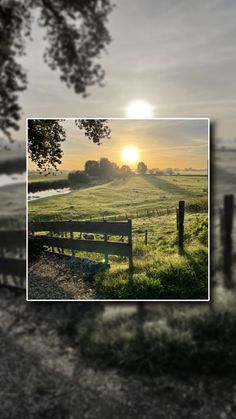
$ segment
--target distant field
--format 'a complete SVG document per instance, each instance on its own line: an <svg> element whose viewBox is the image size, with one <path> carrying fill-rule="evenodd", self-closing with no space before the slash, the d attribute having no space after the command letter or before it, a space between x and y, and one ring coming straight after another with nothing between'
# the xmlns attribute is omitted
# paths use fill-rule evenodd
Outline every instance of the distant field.
<svg viewBox="0 0 236 419"><path fill-rule="evenodd" d="M100 217L128 213L148 209L152 209L156 208L163 209L175 208L179 200L186 200L186 203L196 203L202 200L207 200L208 192L207 177L179 176L134 176L126 180L115 180L106 184L79 190L66 195L55 197L47 198L29 203L29 216L31 220L52 220L89 219L89 217Z"/></svg>
<svg viewBox="0 0 236 419"><path fill-rule="evenodd" d="M187 170L189 171L181 170L176 171L181 175L199 176L207 176L207 170Z"/></svg>
<svg viewBox="0 0 236 419"><path fill-rule="evenodd" d="M64 180L68 178L68 172L64 172L52 175L51 174L46 176L41 175L37 172L29 171L28 174L28 182L43 182L59 180Z"/></svg>
<svg viewBox="0 0 236 419"><path fill-rule="evenodd" d="M25 228L25 220L26 202L25 187L25 183L20 184L12 185L6 185L5 187L1 187L0 190L1 197L0 204L0 225L2 229L18 227Z"/></svg>

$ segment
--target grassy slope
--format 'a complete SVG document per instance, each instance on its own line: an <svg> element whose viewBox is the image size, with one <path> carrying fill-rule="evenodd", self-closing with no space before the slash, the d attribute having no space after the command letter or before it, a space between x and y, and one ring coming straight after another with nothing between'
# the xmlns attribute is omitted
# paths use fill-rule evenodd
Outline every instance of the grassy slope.
<svg viewBox="0 0 236 419"><path fill-rule="evenodd" d="M96 283L97 290L101 298L121 299L136 298L206 298L207 294L207 213L204 214L186 214L185 223L186 252L184 256L178 256L177 251L176 219L174 215L137 218L133 219L134 262L135 268L134 274L131 278L127 268L127 259L113 256L109 258L111 265L110 271L97 278ZM207 177L185 177L175 176L171 177L137 176L126 180L117 180L107 184L81 190L62 196L45 199L29 203L29 213L30 219L48 220L53 219L75 219L113 215L138 211L149 208L175 208L178 200L185 199L187 203L207 199ZM148 246L144 245L144 230L148 229ZM93 254L92 258L101 260L104 256ZM77 255L91 258L92 256L81 252Z"/></svg>
<svg viewBox="0 0 236 419"><path fill-rule="evenodd" d="M71 219L85 219L91 217L99 217L117 214L121 214L152 208L175 208L179 200L184 199L188 202L197 202L202 199L207 199L207 177L198 177L164 176L160 177L150 176L136 176L126 180L115 180L107 184L76 191L66 195L58 197L46 198L42 200L31 202L29 205L29 215L31 220L39 219L44 220L62 219L66 220Z"/></svg>

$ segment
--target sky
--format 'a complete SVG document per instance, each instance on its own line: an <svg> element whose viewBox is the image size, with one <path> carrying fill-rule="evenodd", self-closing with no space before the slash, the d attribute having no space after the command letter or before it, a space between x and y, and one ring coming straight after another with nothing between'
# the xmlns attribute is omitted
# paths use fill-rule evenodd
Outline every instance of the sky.
<svg viewBox="0 0 236 419"><path fill-rule="evenodd" d="M235 81L236 61L236 27L235 23L236 7L236 0L145 0L128 1L124 0L114 0L116 6L109 18L109 30L113 40L101 57L101 63L106 72L105 87L91 87L88 98L84 99L60 82L58 73L50 70L42 60L44 45L43 32L35 23L33 33L34 42L28 42L27 55L21 60L27 69L29 85L27 90L21 94L20 100L23 110L20 131L16 133L17 140L25 139L25 117L125 117L128 104L135 99L147 100L153 106L153 117L208 117L217 122L216 133L218 138L228 139L235 138L236 126L236 85Z"/></svg>
<svg viewBox="0 0 236 419"><path fill-rule="evenodd" d="M66 141L62 143L64 155L59 169L64 170L82 170L87 160L98 160L103 157L107 157L111 161L116 163L120 166L127 164L133 169L137 167L138 161L144 161L149 169L154 168L164 169L169 167L181 169L187 167L191 167L195 169L207 169L208 147L208 120L172 120L148 119L144 120L132 119L114 119L107 122L111 131L111 139L103 139L101 147L96 145L85 137L84 132L76 127L74 120L68 120L63 122L67 137ZM124 158L123 152L126 147L132 147L138 152L137 159L131 163ZM34 170L36 167L29 162L29 169Z"/></svg>

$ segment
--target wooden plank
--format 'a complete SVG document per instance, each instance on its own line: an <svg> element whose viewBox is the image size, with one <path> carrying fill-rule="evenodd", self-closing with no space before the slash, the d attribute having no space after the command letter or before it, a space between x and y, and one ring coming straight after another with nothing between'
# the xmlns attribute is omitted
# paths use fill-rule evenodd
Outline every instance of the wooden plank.
<svg viewBox="0 0 236 419"><path fill-rule="evenodd" d="M11 231L6 230L2 230L1 232L0 230L0 248L25 248L26 246L26 231L22 230L13 230L15 231L9 230Z"/></svg>
<svg viewBox="0 0 236 419"><path fill-rule="evenodd" d="M97 234L120 235L127 236L129 235L130 225L128 221L120 222L101 221L96 222L84 221L85 222L69 221L54 221L56 222L51 221L47 222L30 222L28 227L29 231L36 232L42 231L65 232L73 232L92 233Z"/></svg>
<svg viewBox="0 0 236 419"><path fill-rule="evenodd" d="M74 250L91 252L117 255L131 257L132 255L132 246L127 243L107 242L91 240L84 240L64 238L44 236L40 236L43 237L44 244L50 247L57 247L61 248Z"/></svg>
<svg viewBox="0 0 236 419"><path fill-rule="evenodd" d="M25 277L26 273L26 260L22 259L1 258L0 258L0 274L7 275L19 276L20 277Z"/></svg>

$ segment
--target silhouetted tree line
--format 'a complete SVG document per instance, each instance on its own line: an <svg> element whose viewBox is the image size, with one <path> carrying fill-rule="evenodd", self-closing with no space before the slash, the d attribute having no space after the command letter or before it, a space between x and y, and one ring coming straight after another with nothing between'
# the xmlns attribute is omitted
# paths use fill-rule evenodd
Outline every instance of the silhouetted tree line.
<svg viewBox="0 0 236 419"><path fill-rule="evenodd" d="M107 180L111 180L117 178L126 178L132 175L134 173L133 172L128 165L123 165L120 167L115 163L110 161L109 159L104 157L105 158L102 158L98 161L94 160L90 160L86 161L84 169L85 174L90 175L88 176Z"/></svg>
<svg viewBox="0 0 236 419"><path fill-rule="evenodd" d="M23 158L18 158L9 160L5 160L0 162L0 173L3 174L9 175L17 173L24 173L26 170L26 159L22 157Z"/></svg>

